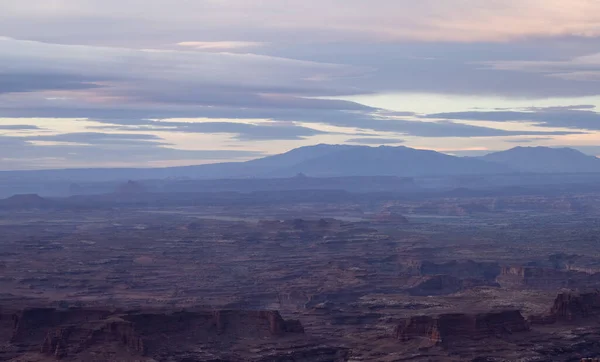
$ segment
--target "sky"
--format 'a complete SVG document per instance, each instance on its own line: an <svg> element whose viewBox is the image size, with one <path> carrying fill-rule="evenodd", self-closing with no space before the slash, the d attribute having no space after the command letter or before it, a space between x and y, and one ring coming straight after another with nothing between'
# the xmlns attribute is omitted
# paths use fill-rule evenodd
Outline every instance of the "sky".
<svg viewBox="0 0 600 362"><path fill-rule="evenodd" d="M403 146L435 150L461 156L478 155L519 146L573 147L591 155L600 155L600 1L591 0L183 0L1 0L0 5L0 170L93 167L158 167L247 160L319 143Z"/></svg>

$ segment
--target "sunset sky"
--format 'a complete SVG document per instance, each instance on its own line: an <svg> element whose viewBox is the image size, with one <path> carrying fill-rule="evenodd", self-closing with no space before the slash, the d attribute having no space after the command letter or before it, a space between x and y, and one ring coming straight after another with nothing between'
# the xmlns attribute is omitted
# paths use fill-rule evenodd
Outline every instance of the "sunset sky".
<svg viewBox="0 0 600 362"><path fill-rule="evenodd" d="M96 0L1 0L0 5L0 170L74 167L167 166L246 160L318 143L377 145L396 145L432 149L456 155L477 155L518 146L569 146L592 155L600 155L600 41L600 1L592 0Z"/></svg>

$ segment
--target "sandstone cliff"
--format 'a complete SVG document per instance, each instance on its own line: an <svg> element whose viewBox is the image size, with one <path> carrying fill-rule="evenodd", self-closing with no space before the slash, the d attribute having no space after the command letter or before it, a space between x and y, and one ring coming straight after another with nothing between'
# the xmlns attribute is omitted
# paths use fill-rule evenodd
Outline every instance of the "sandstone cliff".
<svg viewBox="0 0 600 362"><path fill-rule="evenodd" d="M578 293L562 293L558 295L550 311L550 315L559 321L570 321L578 319L590 317L600 311L600 292Z"/></svg>
<svg viewBox="0 0 600 362"><path fill-rule="evenodd" d="M443 314L435 317L427 316L419 316L410 318L405 320L396 327L395 333L395 337L402 341L406 341L416 339L421 339L429 342L433 344L439 344L446 345L455 341L463 339L480 339L528 331L529 327L528 323L518 310L514 310L476 314L463 314L459 313L451 314Z"/></svg>
<svg viewBox="0 0 600 362"><path fill-rule="evenodd" d="M528 317L532 324L550 324L558 322L570 322L587 320L600 315L600 291L579 293L573 292L559 293L548 313L543 315L535 315Z"/></svg>
<svg viewBox="0 0 600 362"><path fill-rule="evenodd" d="M525 287L529 288L542 289L574 288L591 286L596 284L597 277L584 272L535 267L503 267L500 274L497 278L498 283L503 287L516 288L521 288Z"/></svg>
<svg viewBox="0 0 600 362"><path fill-rule="evenodd" d="M186 351L203 350L201 360L238 348L243 352L251 350L253 344L264 344L271 339L276 345L278 340L288 341L289 337L297 336L304 339L304 329L299 320L286 320L276 311L253 311L231 310L212 311L196 310L172 312L150 311L109 311L73 308L64 310L49 308L30 308L10 314L4 310L1 317L0 342L11 347L15 358L24 353L38 353L46 358L82 361L103 360L146 360L146 357L160 360L165 356ZM304 340L302 348L295 352L307 355L306 361L321 361L320 357L312 359L307 357L313 356L344 354L342 349L314 345L307 348ZM266 354L272 354L272 348L264 346ZM244 361L246 357L231 358ZM285 342L281 348L285 351Z"/></svg>

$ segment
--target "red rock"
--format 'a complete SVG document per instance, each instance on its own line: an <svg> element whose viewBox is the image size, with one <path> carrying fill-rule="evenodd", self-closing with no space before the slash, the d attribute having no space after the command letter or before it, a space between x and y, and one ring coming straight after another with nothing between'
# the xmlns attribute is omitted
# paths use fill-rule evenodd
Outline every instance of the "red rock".
<svg viewBox="0 0 600 362"><path fill-rule="evenodd" d="M597 292L579 293L570 292L564 293L559 293L548 313L543 315L533 315L529 317L529 321L533 324L551 324L559 322L569 322L586 319L595 316L600 310L600 292L596 291Z"/></svg>
<svg viewBox="0 0 600 362"><path fill-rule="evenodd" d="M476 278L490 280L494 280L502 271L498 263L482 262L476 262L471 260L463 261L453 261L438 264L428 261L419 261L415 266L417 268L420 275L436 275L445 274L460 278Z"/></svg>
<svg viewBox="0 0 600 362"><path fill-rule="evenodd" d="M129 356L160 355L173 349L178 350L187 348L191 337L194 343L211 345L217 343L226 349L228 345L240 340L261 340L293 334L304 334L304 329L298 320L284 320L277 311L241 311L237 310L209 311L182 311L174 313L154 312L120 312L73 309L60 310L51 308L32 308L13 314L12 337L5 342L18 344L23 350L38 351L45 355L58 359L80 356L97 351L111 355L124 353ZM11 332L10 325L7 332Z"/></svg>
<svg viewBox="0 0 600 362"><path fill-rule="evenodd" d="M438 321L435 317L427 316L417 316L405 320L395 328L395 338L404 341L421 338L428 340L434 344L442 342L438 327Z"/></svg>
<svg viewBox="0 0 600 362"><path fill-rule="evenodd" d="M530 267L503 267L500 275L498 276L497 281L504 287L523 287L543 289L548 289L567 288L579 286L585 287L587 285L594 284L593 279L587 274L582 272L552 269L550 268Z"/></svg>
<svg viewBox="0 0 600 362"><path fill-rule="evenodd" d="M463 289L463 280L447 275L436 275L432 276L420 277L418 281L414 286L408 290L410 295L421 296L443 295L455 293Z"/></svg>
<svg viewBox="0 0 600 362"><path fill-rule="evenodd" d="M572 293L562 293L557 296L549 314L559 321L561 320L570 321L583 318L587 318L593 314L595 309L600 309L600 292L593 292L591 293L576 294Z"/></svg>
<svg viewBox="0 0 600 362"><path fill-rule="evenodd" d="M507 311L483 313L474 315L457 313L453 314L443 314L436 317L422 316L413 317L398 325L395 331L396 338L402 341L406 341L414 339L425 339L432 343L437 343L446 344L453 341L464 339L481 339L499 335L505 335L515 333L529 331L529 325L518 310L511 310Z"/></svg>

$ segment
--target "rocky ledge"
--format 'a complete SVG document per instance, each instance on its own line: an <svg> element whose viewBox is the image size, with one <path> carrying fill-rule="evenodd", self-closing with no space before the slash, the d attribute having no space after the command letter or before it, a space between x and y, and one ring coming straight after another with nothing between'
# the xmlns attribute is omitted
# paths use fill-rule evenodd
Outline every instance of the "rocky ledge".
<svg viewBox="0 0 600 362"><path fill-rule="evenodd" d="M25 356L36 361L61 360L80 361L105 361L109 360L130 361L203 361L207 360L252 361L278 360L292 354L300 356L306 362L341 361L345 360L346 353L344 349L322 345L306 336L299 320L286 320L276 311L222 310L218 311L198 310L183 310L174 312L156 311L131 311L80 309L31 308L14 312L3 310L0 314L0 342L5 346L1 352L0 360L14 360Z"/></svg>
<svg viewBox="0 0 600 362"><path fill-rule="evenodd" d="M536 315L529 317L532 324L549 324L557 322L573 322L586 319L600 314L600 291L579 293L573 292L560 293L556 298L551 308L547 314L543 315Z"/></svg>
<svg viewBox="0 0 600 362"><path fill-rule="evenodd" d="M402 341L407 341L415 339L419 339L427 342L431 344L440 344L444 345L457 340L466 339L481 339L493 336L504 335L528 331L530 326L519 310L504 311L475 314L465 314L461 313L447 314L443 314L436 316L417 316L404 320L396 327L395 332L396 338Z"/></svg>

